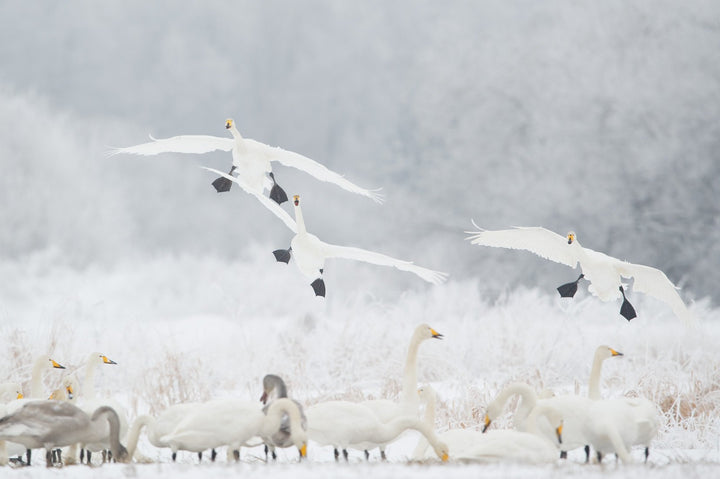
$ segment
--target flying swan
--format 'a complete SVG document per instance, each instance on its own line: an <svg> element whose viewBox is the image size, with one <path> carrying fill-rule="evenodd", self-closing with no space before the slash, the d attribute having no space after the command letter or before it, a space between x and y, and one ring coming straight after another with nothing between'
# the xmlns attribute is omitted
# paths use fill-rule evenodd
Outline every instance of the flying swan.
<svg viewBox="0 0 720 479"><path fill-rule="evenodd" d="M279 249L272 252L278 262L288 263L293 255L298 268L306 277L314 279L311 285L317 296L325 296L325 285L322 277L325 260L329 258L345 258L385 266L392 266L401 270L410 272L433 284L439 284L446 280L447 274L431 270L416 265L411 262L399 260L382 254L358 248L333 245L322 241L314 235L307 232L302 214L299 195L294 195L293 199L297 232L291 241L291 246L288 250Z"/></svg>
<svg viewBox="0 0 720 479"><path fill-rule="evenodd" d="M626 298L622 278L634 278L633 289L638 292L646 293L668 304L676 315L687 324L693 323L693 317L678 294L677 289L662 271L648 266L630 263L581 246L575 233L571 231L564 237L541 227L518 227L506 230L489 231L481 229L473 222L480 231L466 231L470 236L466 238L473 244L503 248L527 250L546 259L575 268L579 263L582 273L575 281L557 287L560 297L573 297L576 292L580 279L584 278L591 282L587 290L604 301L623 299L620 314L629 321L636 317L635 309Z"/></svg>
<svg viewBox="0 0 720 479"><path fill-rule="evenodd" d="M382 204L383 198L376 190L364 189L347 180L343 176L328 169L321 164L302 155L276 147L272 147L251 139L243 138L235 126L234 119L227 119L224 127L229 130L234 138L227 138L204 135L184 135L163 139L156 139L151 136L151 142L110 151L110 156L122 153L142 155L154 155L168 152L201 154L219 150L232 152L233 163L229 173L231 177L235 171L255 193L262 194L265 189L270 191L269 197L279 204L289 199L283 189L277 185L272 171L271 162L276 161L283 165L304 171L319 180L332 183L350 192L362 195ZM229 191L232 184L228 178L222 176L211 183L218 193Z"/></svg>

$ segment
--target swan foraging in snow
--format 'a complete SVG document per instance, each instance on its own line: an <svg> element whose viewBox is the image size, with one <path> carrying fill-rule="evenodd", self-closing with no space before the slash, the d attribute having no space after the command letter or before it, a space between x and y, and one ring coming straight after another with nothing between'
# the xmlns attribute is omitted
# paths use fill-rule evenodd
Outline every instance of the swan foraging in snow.
<svg viewBox="0 0 720 479"><path fill-rule="evenodd" d="M129 460L127 452L119 440L119 423L116 412L108 407L100 407L90 416L77 407L68 402L62 401L43 400L29 402L15 412L0 419L0 440L7 440L23 444L27 449L46 448L46 463L49 468L53 464L51 451L55 448L67 446L80 442L103 440L104 436L109 436L110 447L117 461L124 462Z"/></svg>
<svg viewBox="0 0 720 479"><path fill-rule="evenodd" d="M404 370L402 386L399 402L384 399L364 401L360 403L370 408L384 423L400 416L417 416L419 401L417 393L418 359L419 345L427 339L443 339L442 335L426 324L421 324L415 328L409 344ZM385 446L380 445L381 459L386 459Z"/></svg>
<svg viewBox="0 0 720 479"><path fill-rule="evenodd" d="M272 171L271 162L276 161L283 165L304 171L319 180L332 183L350 192L368 197L381 204L382 196L377 191L369 190L360 187L315 161L296 153L267 145L241 136L232 118L225 121L225 128L229 130L234 138L227 138L204 135L185 135L162 139L155 139L151 142L124 148L117 148L110 152L111 155L122 153L145 155L152 155L169 152L201 154L217 150L232 151L233 162L229 176L236 172L253 192L261 195L266 188L270 191L270 198L280 204L288 199L286 193L277 185ZM221 176L212 183L218 193L229 191L232 184L228 178Z"/></svg>
<svg viewBox="0 0 720 479"><path fill-rule="evenodd" d="M333 245L322 241L314 235L307 232L305 225L301 208L299 195L293 195L297 232L291 241L291 247L286 250L279 249L272 252L278 262L289 263L291 256L295 259L298 268L306 277L314 279L311 285L317 296L325 296L325 285L322 277L325 260L329 258L345 258L385 266L392 266L403 271L411 272L428 282L435 284L439 284L446 280L447 274L427 269L406 261L399 260L382 254L358 248Z"/></svg>
<svg viewBox="0 0 720 479"><path fill-rule="evenodd" d="M297 405L289 398L279 398L272 403L265 414L257 403L233 399L215 400L204 403L190 411L184 419L179 422L173 431L160 438L162 442L167 443L173 451L182 450L198 452L223 446L238 450L250 439L255 436L268 437L280 429L283 413L289 416L293 444L298 448L301 458L306 456L307 436L300 424L301 418Z"/></svg>
<svg viewBox="0 0 720 479"><path fill-rule="evenodd" d="M465 232L472 235L466 238L474 244L495 247L527 250L549 260L575 268L579 263L582 273L575 281L557 287L560 297L573 297L577 290L578 283L583 277L591 282L587 290L604 302L623 298L620 314L629 321L637 316L635 310L626 297L622 278L634 278L633 290L648 294L668 304L678 318L689 324L693 322L693 317L685 305L673 284L662 271L645 265L633 264L581 246L574 232L570 232L564 237L541 227L518 227L513 229L493 231L482 230Z"/></svg>
<svg viewBox="0 0 720 479"><path fill-rule="evenodd" d="M348 401L327 401L310 406L306 412L308 419L308 437L322 446L333 446L336 461L339 457L340 448L345 459L348 459L347 448L366 450L394 441L402 432L411 429L420 432L432 446L437 456L443 461L447 461L449 452L447 445L438 439L432 429L416 417L406 416L397 417L386 423L382 421L371 409L361 403L356 403Z"/></svg>
<svg viewBox="0 0 720 479"><path fill-rule="evenodd" d="M269 436L263 438L265 445L266 460L269 450L274 461L276 458L275 448L285 448L293 446L292 429L288 415L283 413L280 427ZM267 404L270 394L276 390L276 398L288 398L286 383L279 376L272 374L268 374L263 379L263 393L260 400L265 405L262 410L265 414L274 401ZM304 431L307 431L307 419L305 415L303 406L297 401L293 400L297 407L301 417L300 425Z"/></svg>

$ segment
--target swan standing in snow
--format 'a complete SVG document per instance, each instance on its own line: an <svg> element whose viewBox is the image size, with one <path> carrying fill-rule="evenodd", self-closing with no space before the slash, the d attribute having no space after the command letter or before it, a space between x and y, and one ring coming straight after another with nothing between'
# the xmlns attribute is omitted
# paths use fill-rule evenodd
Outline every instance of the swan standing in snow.
<svg viewBox="0 0 720 479"><path fill-rule="evenodd" d="M284 413L281 421L280 428L269 436L262 438L265 443L265 452L267 461L268 450L270 451L272 459L276 459L275 448L285 448L293 446L292 430L288 414ZM260 400L265 405L262 410L266 414L273 401L268 404L267 401L274 390L278 399L288 397L286 384L279 375L269 374L263 378L263 393ZM307 419L302 405L298 401L293 400L297 407L301 417L300 425L304 431L307 431Z"/></svg>
<svg viewBox="0 0 720 479"><path fill-rule="evenodd" d="M68 402L60 401L45 400L29 402L15 412L0 419L0 439L21 443L28 449L46 448L46 464L49 468L52 464L51 451L55 448L62 447L81 442L102 440L108 434L111 449L117 461L124 462L128 460L127 452L118 439L119 423L116 412L108 407L101 407L90 416L80 409Z"/></svg>
<svg viewBox="0 0 720 479"><path fill-rule="evenodd" d="M546 259L575 268L579 264L582 272L576 281L562 285L557 288L561 297L573 297L577 290L578 283L582 277L590 281L588 291L603 301L609 301L622 298L620 314L629 321L637 316L635 310L626 297L622 278L634 278L633 290L650 295L668 304L676 315L688 325L694 321L692 316L678 293L677 289L662 271L648 266L630 263L581 246L574 232L570 232L564 237L541 227L520 227L512 229L493 231L482 230L465 232L471 235L467 238L472 244L530 251Z"/></svg>
<svg viewBox="0 0 720 479"><path fill-rule="evenodd" d="M446 274L434 271L415 265L411 262L399 260L382 254L353 247L339 246L326 243L315 236L307 232L305 225L301 208L299 195L294 195L293 199L297 232L291 241L290 249L272 251L278 262L289 263L291 256L295 259L298 268L305 276L314 280L311 284L317 296L325 296L325 285L322 276L326 259L331 258L345 258L385 266L392 266L403 271L411 272L428 282L435 284L439 284L446 280Z"/></svg>
<svg viewBox="0 0 720 479"><path fill-rule="evenodd" d="M117 363L101 353L97 352L89 353L85 366L85 374L83 382L82 394L76 395L79 407L89 414L102 406L109 406L116 412L119 418L120 432L120 437L124 438L127 433L128 426L127 421L127 413L124 407L117 401L111 398L97 398L95 387L95 377L97 369L100 365L117 365ZM93 452L103 452L103 463L107 458L106 451L111 450L108 437L106 434L101 441L96 443L85 443L80 445L80 462L82 463L85 458L90 465ZM72 456L71 461L74 460L74 451L70 453Z"/></svg>
<svg viewBox="0 0 720 479"><path fill-rule="evenodd" d="M196 402L192 403L184 403L171 406L166 409L156 417L148 415L142 415L136 418L132 428L128 433L128 437L133 438L136 432L146 426L146 435L150 443L157 448L171 448L170 444L160 439L171 433L178 425L183 420L195 410L199 408L203 403ZM176 451L173 451L171 460L175 461L177 457ZM198 452L200 459L202 459L202 452ZM128 444L129 451L131 443L129 439Z"/></svg>
<svg viewBox="0 0 720 479"><path fill-rule="evenodd" d="M257 403L231 399L209 401L191 412L168 434L160 438L162 442L169 444L173 451L182 450L197 452L222 446L227 446L237 451L250 439L255 436L268 437L280 429L283 413L289 416L293 444L298 448L301 458L306 456L307 436L301 425L301 417L298 407L291 399L279 398L272 403L265 414Z"/></svg>
<svg viewBox="0 0 720 479"><path fill-rule="evenodd" d="M18 398L9 402L5 405L5 414L11 414L15 412L31 401L46 398L43 383L43 375L45 371L55 369L66 369L66 368L47 356L43 355L36 358L34 362L31 377L30 393L29 396L23 397L18 396ZM31 465L31 449L27 448L26 453L27 459L26 464Z"/></svg>
<svg viewBox="0 0 720 479"><path fill-rule="evenodd" d="M419 400L417 392L418 362L419 345L427 339L443 339L442 335L426 324L421 324L415 328L408 347L399 402L384 399L364 401L360 403L370 408L384 423L400 416L416 416L418 412ZM386 460L385 445L380 445L381 459ZM365 456L368 457L368 451Z"/></svg>
<svg viewBox="0 0 720 479"><path fill-rule="evenodd" d="M270 190L270 198L280 204L288 199L286 193L277 185L272 171L271 162L276 161L283 165L301 170L321 181L332 183L350 192L362 195L381 203L383 198L377 191L369 190L360 187L315 161L296 153L267 145L241 136L232 118L225 121L225 128L229 130L234 138L227 138L204 135L185 135L162 139L155 139L151 142L125 148L119 148L112 151L111 155L122 153L145 155L152 155L169 152L201 154L217 150L232 151L233 164L229 173L230 177L236 170L238 175L255 193L262 194L265 189ZM218 193L230 190L232 181L222 175L212 183Z"/></svg>
<svg viewBox="0 0 720 479"><path fill-rule="evenodd" d="M308 420L308 437L322 446L333 446L335 459L339 459L339 450L342 450L344 458L348 459L347 449L367 450L393 441L403 432L410 429L420 432L428 441L435 451L436 455L443 461L447 461L449 452L447 445L438 439L432 429L416 417L407 416L397 417L386 423L381 421L373 411L365 405L348 401L327 401L310 406L306 412Z"/></svg>

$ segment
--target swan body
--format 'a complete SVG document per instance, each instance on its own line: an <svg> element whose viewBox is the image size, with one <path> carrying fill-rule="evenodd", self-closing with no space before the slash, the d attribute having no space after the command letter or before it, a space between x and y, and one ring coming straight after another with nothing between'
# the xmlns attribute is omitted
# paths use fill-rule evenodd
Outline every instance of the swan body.
<svg viewBox="0 0 720 479"><path fill-rule="evenodd" d="M447 274L430 270L416 265L411 262L399 260L382 254L354 247L338 246L323 242L316 236L307 232L302 214L299 195L294 195L293 200L297 232L291 241L291 247L287 250L277 250L273 252L277 261L288 263L292 255L298 268L307 278L314 279L312 285L316 295L325 296L325 287L322 276L326 259L331 258L342 258L355 260L383 266L391 266L401 270L413 273L426 281L435 284L439 284L446 280Z"/></svg>
<svg viewBox="0 0 720 479"><path fill-rule="evenodd" d="M413 429L424 435L441 460L446 461L449 453L447 445L441 442L432 430L416 417L406 416L397 417L386 423L381 421L370 408L362 404L345 401L328 401L311 406L306 412L308 419L308 437L322 446L334 446L337 458L337 449L342 449L347 460L347 449L367 450L391 442L403 432L409 429Z"/></svg>
<svg viewBox="0 0 720 479"><path fill-rule="evenodd" d="M350 192L367 197L379 203L383 201L382 195L375 191L359 187L339 174L330 170L321 164L302 155L276 147L272 147L251 139L243 138L232 119L227 119L225 125L233 137L227 138L204 135L185 135L162 139L151 138L151 142L124 148L118 148L111 151L110 155L122 153L144 155L154 155L167 152L202 154L218 150L232 152L233 164L230 174L236 171L246 186L257 194L262 194L265 189L270 190L270 195L278 204L287 200L287 195L275 183L271 162L277 162L288 167L299 169L321 181L331 183ZM225 178L213 184L218 192L229 191L231 183Z"/></svg>
<svg viewBox="0 0 720 479"><path fill-rule="evenodd" d="M289 415L293 440L303 458L306 454L307 436L300 425L300 413L295 403L287 398L279 398L270 405L266 415L257 403L231 399L208 401L192 411L168 434L159 439L163 442L169 444L173 451L182 450L198 452L221 446L228 446L238 451L248 440L255 436L266 437L270 436L280 428L283 412Z"/></svg>
<svg viewBox="0 0 720 479"><path fill-rule="evenodd" d="M127 452L118 440L119 424L116 413L109 407L98 408L91 416L69 402L61 401L42 400L29 402L15 412L0 419L0 440L7 440L23 444L27 449L45 448L48 467L52 465L50 451L55 448L67 446L80 442L103 440L105 435L109 435L109 443L115 457L119 462L128 461Z"/></svg>
<svg viewBox="0 0 720 479"><path fill-rule="evenodd" d="M623 300L621 314L629 321L635 317L635 312L625 296L623 278L633 278L633 290L647 294L668 304L678 318L689 324L695 320L687 308L674 285L661 270L648 266L630 263L581 246L574 232L569 232L565 237L541 227L519 227L514 229L491 231L484 230L468 231L470 235L467 239L473 244L495 247L526 250L546 259L575 268L579 264L583 274L576 281L557 288L562 296L573 297L577 288L577 282L583 277L590 282L588 291L603 301Z"/></svg>

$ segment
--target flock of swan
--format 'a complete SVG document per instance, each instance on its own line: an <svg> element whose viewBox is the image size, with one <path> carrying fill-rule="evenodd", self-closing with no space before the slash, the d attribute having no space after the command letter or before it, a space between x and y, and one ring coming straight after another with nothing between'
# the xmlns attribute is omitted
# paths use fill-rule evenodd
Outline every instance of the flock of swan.
<svg viewBox="0 0 720 479"><path fill-rule="evenodd" d="M31 465L31 449L45 449L46 466L91 462L93 453L102 452L103 462L111 459L118 462L149 461L137 448L142 430L153 447L171 449L173 462L180 451L196 453L200 462L205 451L211 452L211 460L215 461L218 448L226 447L228 461L239 460L243 448L264 447L266 460L270 454L274 461L277 448L296 447L300 460L308 456L308 445L332 448L335 460L348 459L351 450L363 452L368 460L371 450L378 449L383 461L387 458L385 448L406 431L416 431L420 435L411 459L419 461L431 461L552 463L567 457L567 451L584 447L587 461L592 447L599 463L606 454L614 454L624 462L632 462L631 448L642 445L647 460L650 445L659 428L659 414L655 405L645 397L604 399L600 389L602 362L623 354L605 345L596 348L586 395L556 395L549 391L536 391L526 383L510 383L485 408L484 423L472 428L436 430L436 393L430 385L418 385L419 349L423 342L444 337L427 324L419 324L413 332L408 346L402 381L402 389L397 400L327 401L307 405L289 396L287 387L280 375L268 374L263 378L261 400L229 398L172 405L156 416L140 415L129 425L126 409L111 398L97 398L95 392L95 371L102 364L116 364L101 353L91 353L85 363L82 389L75 373L64 376L63 387L49 394L41 388L43 375L49 369L65 369L45 355L34 362L29 398L25 397L17 384L0 385L2 417L0 421L0 464ZM515 395L521 397L510 429L500 430L491 427Z"/></svg>
<svg viewBox="0 0 720 479"><path fill-rule="evenodd" d="M461 429L436 432L436 392L428 385L418 385L418 353L421 342L444 337L425 323L414 329L408 349L401 390L398 400L329 401L308 405L290 397L282 377L270 374L263 379L261 402L234 398L173 405L157 416L141 415L130 424L124 407L113 399L96 397L94 379L98 366L116 364L103 354L93 353L87 358L82 389L74 373L63 378L63 387L49 394L43 390L42 379L46 369L65 369L47 356L39 357L33 367L30 393L25 397L17 384L0 385L0 464L31 464L32 449L45 449L46 466L90 462L95 452L119 462L147 460L136 450L142 430L153 447L171 449L173 461L180 450L199 454L209 451L214 461L219 447L226 447L228 460L239 460L241 449L262 446L275 459L277 448L297 447L300 459L308 455L308 443L332 448L336 460L349 457L349 450L363 451L366 457L376 448L384 461L387 446L409 429L421 435L412 458L488 462L508 460L535 463L555 462L574 448L585 448L587 461L593 447L597 461L612 453L624 462L632 462L631 448L642 445L647 460L650 444L659 427L657 406L645 398L603 399L599 386L602 361L622 354L607 346L597 347L586 395L555 395L547 391L536 392L528 384L512 383L487 406L483 430ZM369 250L326 243L307 231L300 204L300 195L293 195L294 219L281 206L288 198L271 168L272 161L305 171L316 178L382 203L379 191L362 188L320 164L304 156L242 137L231 118L225 124L233 138L198 135L178 136L116 150L112 152L145 155L173 152L200 154L215 150L232 151L233 165L228 173L205 167L219 177L212 184L218 192L229 191L234 183L274 213L293 233L289 248L272 251L277 262L289 263L291 259L309 280L316 296L326 295L323 274L327 258L346 258L410 272L428 282L440 285L448 275ZM622 299L620 314L629 321L637 315L626 297L624 279L633 278L633 289L665 301L679 318L689 323L693 319L674 286L660 269L628 263L581 246L573 232L564 237L540 227L490 231L479 228L466 239L477 245L527 250L550 260L581 269L579 279L557 288L562 297L573 297L582 278L590 281L589 291L603 301ZM502 412L511 396L520 396L512 430L497 430L489 427Z"/></svg>
<svg viewBox="0 0 720 479"><path fill-rule="evenodd" d="M227 174L212 168L202 167L219 176L211 183L218 193L229 191L233 183L254 197L285 224L294 235L288 249L277 249L272 252L277 262L289 263L292 258L301 273L309 279L316 295L325 297L326 291L323 275L326 259L343 258L384 266L390 266L412 273L433 284L439 284L445 281L448 275L379 253L353 247L328 244L307 231L300 205L300 195L293 195L294 220L281 205L289 199L286 193L278 184L272 168L272 161L301 170L320 180L331 183L350 192L370 198L379 203L384 199L377 191L360 187L315 161L299 154L243 137L238 130L233 119L226 119L225 128L230 131L232 138L203 135L184 135L163 139L151 138L152 142L111 150L109 154L157 155L163 153L183 153L200 154L218 150L232 152L232 166ZM575 233L571 232L565 237L540 227L522 228L487 232L473 223L479 230L466 232L472 244L526 250L545 258L575 268L579 265L582 273L577 280L559 287L558 291L562 297L572 297L577 290L579 281L584 278L590 282L588 291L603 301L622 299L620 314L629 321L636 316L636 311L626 297L624 279L633 279L633 290L648 294L667 303L678 317L689 324L694 320L673 284L662 271L648 266L629 263L580 246Z"/></svg>

